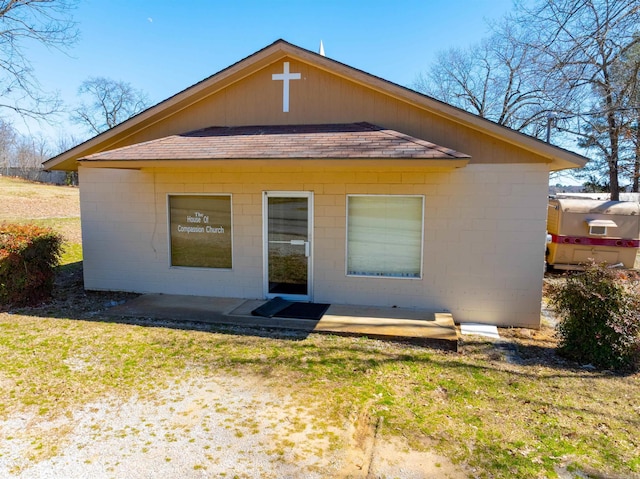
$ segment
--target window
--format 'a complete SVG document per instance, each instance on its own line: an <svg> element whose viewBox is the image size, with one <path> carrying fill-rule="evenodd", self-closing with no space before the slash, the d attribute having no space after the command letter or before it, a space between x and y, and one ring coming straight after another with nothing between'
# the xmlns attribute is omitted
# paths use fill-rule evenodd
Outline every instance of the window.
<svg viewBox="0 0 640 479"><path fill-rule="evenodd" d="M606 226L590 226L590 229L589 234L592 235L602 235L602 236L606 235L607 231L607 230Z"/></svg>
<svg viewBox="0 0 640 479"><path fill-rule="evenodd" d="M226 195L177 195L168 197L169 211L170 246L170 266L176 266L227 269L232 268L232 256L231 195Z"/></svg>
<svg viewBox="0 0 640 479"><path fill-rule="evenodd" d="M347 196L347 275L359 276L387 277L402 278L420 278L422 273L423 217L423 196Z"/></svg>
<svg viewBox="0 0 640 479"><path fill-rule="evenodd" d="M617 227L617 225L614 221L610 220L602 219L587 219L587 224L589 228L589 235L606 236L607 234L607 227Z"/></svg>

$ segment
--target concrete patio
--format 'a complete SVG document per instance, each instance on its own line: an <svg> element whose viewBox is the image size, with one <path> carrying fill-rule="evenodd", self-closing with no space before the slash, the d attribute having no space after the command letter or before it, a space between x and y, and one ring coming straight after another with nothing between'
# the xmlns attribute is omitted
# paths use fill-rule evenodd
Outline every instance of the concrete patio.
<svg viewBox="0 0 640 479"><path fill-rule="evenodd" d="M322 318L318 321L305 319L269 318L252 316L251 311L263 304L265 300L153 294L142 295L105 311L111 317L145 318L206 323L240 327L293 330L305 332L367 337L405 342L448 350L457 350L458 336L452 315L448 313L433 313L411 309L332 304Z"/></svg>

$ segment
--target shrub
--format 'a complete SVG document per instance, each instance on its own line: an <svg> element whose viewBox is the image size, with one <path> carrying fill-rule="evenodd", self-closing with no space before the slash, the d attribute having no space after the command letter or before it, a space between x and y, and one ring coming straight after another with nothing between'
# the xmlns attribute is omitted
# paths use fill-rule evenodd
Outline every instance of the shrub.
<svg viewBox="0 0 640 479"><path fill-rule="evenodd" d="M557 329L560 341L558 352L562 355L574 360L620 371L625 370L637 370L640 364L640 294L637 281L628 278L625 272L609 269L604 265L592 263L587 265L585 271L568 277L565 285L554 289L551 294L551 304L561 317Z"/></svg>
<svg viewBox="0 0 640 479"><path fill-rule="evenodd" d="M35 304L51 297L54 281L54 269L58 263L62 246L62 238L50 229L32 225L0 224L0 304L19 306Z"/></svg>

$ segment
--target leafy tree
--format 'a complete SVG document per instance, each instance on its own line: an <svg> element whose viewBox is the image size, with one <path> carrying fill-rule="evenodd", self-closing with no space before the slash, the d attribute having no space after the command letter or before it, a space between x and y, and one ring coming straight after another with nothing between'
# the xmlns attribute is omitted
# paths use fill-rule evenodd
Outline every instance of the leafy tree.
<svg viewBox="0 0 640 479"><path fill-rule="evenodd" d="M610 191L609 184L604 182L592 174L587 177L589 178L583 184L583 191L589 193L601 193Z"/></svg>
<svg viewBox="0 0 640 479"><path fill-rule="evenodd" d="M72 120L77 123L83 125L93 134L98 134L111 128L133 116L147 108L149 101L147 96L143 91L135 89L128 83L103 77L93 77L83 82L78 91L79 95L85 98L88 102L83 102L72 112Z"/></svg>
<svg viewBox="0 0 640 479"><path fill-rule="evenodd" d="M75 8L76 0L0 0L0 108L9 109L25 117L42 119L53 113L60 111L61 104L56 95L44 92L34 74L32 66L27 56L28 49L36 43L51 48L64 49L74 43L78 34L70 12Z"/></svg>

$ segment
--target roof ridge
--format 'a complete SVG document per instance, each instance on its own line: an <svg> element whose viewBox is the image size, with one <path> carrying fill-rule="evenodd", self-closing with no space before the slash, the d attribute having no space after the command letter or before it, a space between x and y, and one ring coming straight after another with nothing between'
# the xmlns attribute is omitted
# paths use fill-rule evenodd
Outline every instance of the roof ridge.
<svg viewBox="0 0 640 479"><path fill-rule="evenodd" d="M243 129L291 129L308 129L314 127L338 127L342 126L346 127L353 126L357 126L365 128L369 131L384 131L385 128L366 122L339 122L337 123L311 123L289 124L285 123L279 124L272 124L264 125L260 124L240 125L211 125L206 127L177 134L173 136L192 136L198 133L216 129L224 130ZM318 131L318 133L322 133L322 131Z"/></svg>

